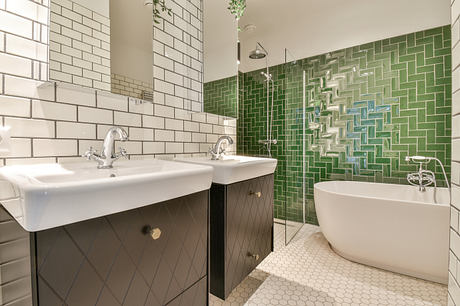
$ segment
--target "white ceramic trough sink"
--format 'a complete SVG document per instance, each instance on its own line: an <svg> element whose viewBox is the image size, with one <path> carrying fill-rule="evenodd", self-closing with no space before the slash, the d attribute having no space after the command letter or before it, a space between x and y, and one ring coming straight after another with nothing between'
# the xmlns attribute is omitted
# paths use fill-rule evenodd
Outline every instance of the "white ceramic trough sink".
<svg viewBox="0 0 460 306"><path fill-rule="evenodd" d="M277 160L272 158L246 157L248 156L229 155L231 156L223 156L223 159L217 160L212 160L208 157L178 158L176 160L187 163L211 166L214 168L213 183L226 185L274 173L277 165Z"/></svg>
<svg viewBox="0 0 460 306"><path fill-rule="evenodd" d="M97 169L96 164L91 162L86 162L71 164L52 164L9 166L0 168L0 202L6 209L21 225L27 231L34 232L128 210L161 202L209 189L211 184L213 171L211 167L160 160L147 160L143 161L117 161L112 169Z"/></svg>

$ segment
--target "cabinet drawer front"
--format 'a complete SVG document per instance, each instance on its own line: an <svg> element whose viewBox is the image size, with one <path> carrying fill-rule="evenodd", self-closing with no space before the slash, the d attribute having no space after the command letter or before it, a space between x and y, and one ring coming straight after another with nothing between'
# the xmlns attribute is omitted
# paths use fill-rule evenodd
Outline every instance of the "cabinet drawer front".
<svg viewBox="0 0 460 306"><path fill-rule="evenodd" d="M228 186L227 195L227 209L226 232L227 239L226 256L226 295L242 281L271 251L272 245L273 205L273 175L270 175L234 184Z"/></svg>
<svg viewBox="0 0 460 306"><path fill-rule="evenodd" d="M205 191L177 199L121 213L95 219L41 232L36 234L37 252L39 304L45 306L61 305L65 303L71 305L96 305L101 306L130 305L164 305L205 276L207 271L207 214L208 192ZM148 229L156 230L152 235Z"/></svg>

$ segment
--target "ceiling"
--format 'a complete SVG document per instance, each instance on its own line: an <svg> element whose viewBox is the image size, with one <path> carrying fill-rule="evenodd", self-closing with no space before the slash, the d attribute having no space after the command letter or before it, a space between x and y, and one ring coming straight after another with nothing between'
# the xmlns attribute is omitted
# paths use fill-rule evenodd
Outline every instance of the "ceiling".
<svg viewBox="0 0 460 306"><path fill-rule="evenodd" d="M242 61L240 65L240 71L246 72L265 67L265 60L250 60L248 56L249 52L254 49L258 40L269 52L268 61L270 66L284 63L284 49L288 48L294 59L299 59L365 43L444 25L450 24L450 0L302 0L247 0L247 9L239 24L242 29L249 24L255 25L257 29L250 31L241 31L240 36L242 51Z"/></svg>

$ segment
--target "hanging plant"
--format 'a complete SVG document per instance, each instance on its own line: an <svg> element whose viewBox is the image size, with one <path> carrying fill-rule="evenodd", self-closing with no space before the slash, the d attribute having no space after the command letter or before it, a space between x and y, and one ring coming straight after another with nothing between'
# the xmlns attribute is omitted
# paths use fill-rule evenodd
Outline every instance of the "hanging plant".
<svg viewBox="0 0 460 306"><path fill-rule="evenodd" d="M231 14L233 14L238 21L243 15L246 7L246 0L230 0L228 9L230 10Z"/></svg>
<svg viewBox="0 0 460 306"><path fill-rule="evenodd" d="M172 16L172 10L166 6L165 0L153 0L153 17L154 23L159 24L160 22L159 18L160 19L162 19L161 14L165 12L170 16Z"/></svg>

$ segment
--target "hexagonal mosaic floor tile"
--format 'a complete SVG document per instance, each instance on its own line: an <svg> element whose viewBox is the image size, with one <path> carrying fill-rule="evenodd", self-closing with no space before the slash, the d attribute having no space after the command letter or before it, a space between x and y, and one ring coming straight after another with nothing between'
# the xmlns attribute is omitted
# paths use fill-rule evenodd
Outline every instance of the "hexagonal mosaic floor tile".
<svg viewBox="0 0 460 306"><path fill-rule="evenodd" d="M237 306L241 305L254 306L281 305L360 305L364 306L377 305L406 305L410 306L423 305L447 305L447 286L410 277L351 262L334 253L317 226L305 225L288 246L284 246L284 226L275 223L275 251L264 260L232 293L225 302L210 295L210 306Z"/></svg>

